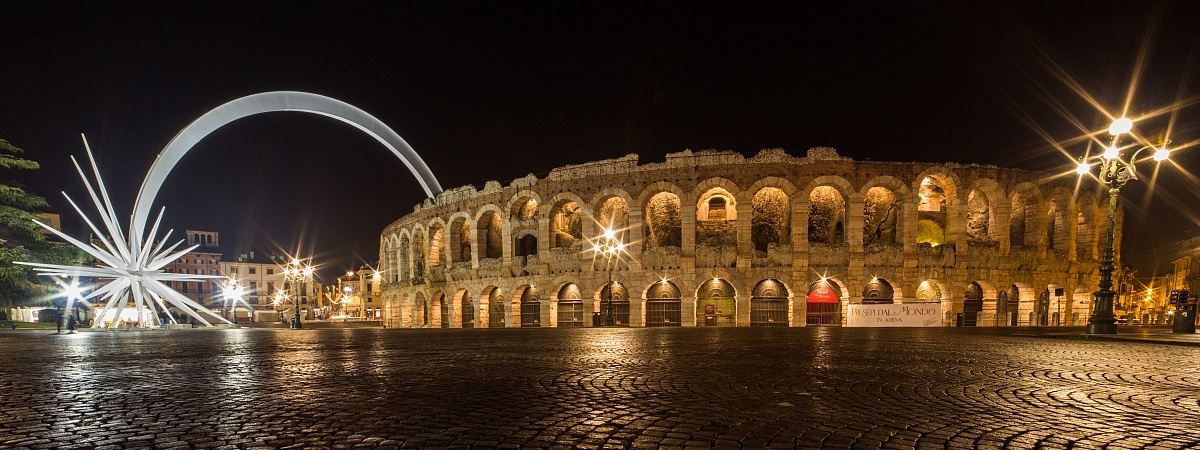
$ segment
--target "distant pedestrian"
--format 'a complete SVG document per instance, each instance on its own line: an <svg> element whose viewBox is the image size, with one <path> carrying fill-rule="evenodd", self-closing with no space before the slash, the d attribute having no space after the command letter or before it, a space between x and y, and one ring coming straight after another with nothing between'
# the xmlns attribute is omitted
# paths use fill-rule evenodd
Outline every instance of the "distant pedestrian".
<svg viewBox="0 0 1200 450"><path fill-rule="evenodd" d="M59 314L56 320L57 334L61 334L63 329L64 322L64 318L63 315Z"/></svg>
<svg viewBox="0 0 1200 450"><path fill-rule="evenodd" d="M74 315L72 315L68 317L67 322L67 328L70 334L71 333L75 333L76 325L76 319Z"/></svg>

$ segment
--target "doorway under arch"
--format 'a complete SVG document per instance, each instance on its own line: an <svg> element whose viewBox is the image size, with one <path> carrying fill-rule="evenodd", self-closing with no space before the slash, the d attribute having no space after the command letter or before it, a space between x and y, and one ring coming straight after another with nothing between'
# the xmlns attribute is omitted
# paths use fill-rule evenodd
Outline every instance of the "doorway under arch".
<svg viewBox="0 0 1200 450"><path fill-rule="evenodd" d="M983 308L983 291L981 285L976 282L970 282L965 290L964 297L963 316L961 325L971 327L978 325L979 316Z"/></svg>
<svg viewBox="0 0 1200 450"><path fill-rule="evenodd" d="M675 327L682 326L681 299L681 292L675 284L665 279L652 285L647 289L645 306L646 310L645 327Z"/></svg>
<svg viewBox="0 0 1200 450"><path fill-rule="evenodd" d="M557 327L583 327L584 323L584 318L583 303L579 287L573 283L567 283L560 288L557 297Z"/></svg>
<svg viewBox="0 0 1200 450"><path fill-rule="evenodd" d="M697 299L696 320L697 326L706 326L729 327L735 326L736 308L736 292L731 284L721 278L714 278L703 283L697 291Z"/></svg>
<svg viewBox="0 0 1200 450"><path fill-rule="evenodd" d="M788 301L789 297L787 287L777 279L765 279L756 284L752 291L750 306L750 327L788 327Z"/></svg>
<svg viewBox="0 0 1200 450"><path fill-rule="evenodd" d="M841 326L841 288L836 284L824 279L810 284L806 301L806 326Z"/></svg>
<svg viewBox="0 0 1200 450"><path fill-rule="evenodd" d="M541 306L537 291L533 286L528 286L522 293L520 299L520 313L521 311L520 324L521 327L541 327Z"/></svg>
<svg viewBox="0 0 1200 450"><path fill-rule="evenodd" d="M864 287L862 304L890 304L894 303L894 289L890 283L882 278L874 278Z"/></svg>
<svg viewBox="0 0 1200 450"><path fill-rule="evenodd" d="M461 328L474 328L475 316L475 309L470 291L464 291L461 302Z"/></svg>
<svg viewBox="0 0 1200 450"><path fill-rule="evenodd" d="M599 311L601 323L606 320L608 303L611 301L616 326L629 326L630 322L630 303L627 289L623 284L617 281L614 281L609 284L606 284L599 294Z"/></svg>
<svg viewBox="0 0 1200 450"><path fill-rule="evenodd" d="M508 309L508 303L503 299L499 288L492 288L488 294L488 328L501 328L505 327L506 310Z"/></svg>

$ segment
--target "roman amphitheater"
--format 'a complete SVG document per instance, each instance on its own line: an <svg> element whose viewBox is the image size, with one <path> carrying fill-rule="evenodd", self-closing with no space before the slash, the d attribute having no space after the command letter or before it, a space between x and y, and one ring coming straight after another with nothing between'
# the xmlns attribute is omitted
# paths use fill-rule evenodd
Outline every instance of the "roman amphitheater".
<svg viewBox="0 0 1200 450"><path fill-rule="evenodd" d="M934 326L1018 326L1086 323L1098 277L1098 258L1105 230L1105 199L1094 192L1077 192L1073 177L975 164L856 161L821 146L798 158L779 149L763 150L751 158L730 151L687 151L666 155L666 161L640 164L637 155L556 168L543 178L530 175L504 186L495 181L448 190L386 227L380 238L386 327L591 327L611 318L620 326L844 326L848 308L877 304L921 303L940 312ZM612 262L594 251L595 238L611 227L625 244L624 253Z"/></svg>

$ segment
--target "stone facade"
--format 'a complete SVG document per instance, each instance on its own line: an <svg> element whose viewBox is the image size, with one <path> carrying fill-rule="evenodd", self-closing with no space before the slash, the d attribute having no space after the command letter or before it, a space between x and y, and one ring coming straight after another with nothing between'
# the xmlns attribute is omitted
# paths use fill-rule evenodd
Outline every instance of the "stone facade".
<svg viewBox="0 0 1200 450"><path fill-rule="evenodd" d="M779 326L840 325L848 303L940 302L945 325L989 326L1086 323L1098 277L1098 260L1107 220L1103 195L1075 188L1074 179L1038 172L972 164L855 161L822 146L799 158L779 149L763 150L750 159L732 151L686 151L667 155L665 162L640 164L636 155L557 168L543 179L530 175L503 186L496 181L450 189L383 229L380 246L385 326L403 327L591 326L609 313L610 294L618 324L633 326ZM618 230L629 251L609 271L605 260L593 254L591 240L608 227ZM818 291L841 302L809 303L809 295ZM607 290L610 273L616 289Z"/></svg>

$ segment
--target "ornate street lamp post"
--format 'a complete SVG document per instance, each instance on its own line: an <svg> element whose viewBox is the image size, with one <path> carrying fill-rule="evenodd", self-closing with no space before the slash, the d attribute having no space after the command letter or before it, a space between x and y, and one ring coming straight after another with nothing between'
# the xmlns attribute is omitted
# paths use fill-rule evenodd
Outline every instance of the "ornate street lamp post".
<svg viewBox="0 0 1200 450"><path fill-rule="evenodd" d="M222 286L225 306L227 313L231 311L233 317L232 321L236 324L236 312L237 302L243 301L244 290L236 280L232 279L228 279ZM253 316L253 310L251 307L251 313Z"/></svg>
<svg viewBox="0 0 1200 450"><path fill-rule="evenodd" d="M1108 217L1105 244L1099 269L1100 273L1099 290L1094 293L1096 299L1093 313L1089 318L1086 334L1117 334L1116 318L1114 312L1114 299L1116 292L1112 290L1113 285L1112 276L1115 267L1114 260L1114 233L1119 191L1128 181L1137 179L1134 167L1141 152L1148 149L1154 149L1153 159L1157 162L1162 162L1169 157L1170 151L1166 150L1166 141L1162 147L1145 146L1136 150L1127 162L1120 157L1122 149L1118 146L1121 135L1129 132L1132 128L1132 119L1120 118L1114 121L1108 130L1112 137L1112 142L1100 158L1098 179L1108 190L1109 198ZM1081 161L1075 170L1080 176L1091 173L1091 166L1085 161Z"/></svg>
<svg viewBox="0 0 1200 450"><path fill-rule="evenodd" d="M292 297L294 309L294 315L290 324L290 328L299 330L302 326L300 315L300 298L302 294L299 289L298 284L312 274L313 270L311 266L303 265L299 259L295 258L284 267L285 282L289 283L288 290L290 294L293 288L297 291Z"/></svg>
<svg viewBox="0 0 1200 450"><path fill-rule="evenodd" d="M593 241L594 251L605 258L607 267L608 281L608 294L604 324L606 326L616 326L616 319L614 313L614 298L615 288L613 285L612 275L618 260L619 256L623 253L626 246L612 229L605 229L603 234Z"/></svg>

